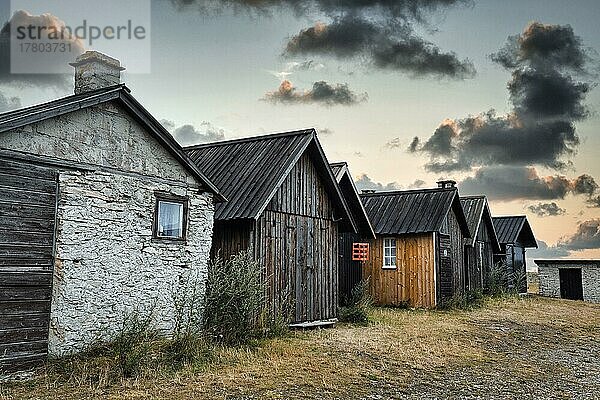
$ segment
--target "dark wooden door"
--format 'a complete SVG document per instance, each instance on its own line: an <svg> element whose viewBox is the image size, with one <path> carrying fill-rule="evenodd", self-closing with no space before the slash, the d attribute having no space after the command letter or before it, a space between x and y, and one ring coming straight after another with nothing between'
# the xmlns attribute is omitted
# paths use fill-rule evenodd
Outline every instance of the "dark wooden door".
<svg viewBox="0 0 600 400"><path fill-rule="evenodd" d="M569 268L567 269L559 269L560 284L560 288L561 298L575 300L583 300L583 296L582 279L581 269L575 268Z"/></svg>
<svg viewBox="0 0 600 400"><path fill-rule="evenodd" d="M15 161L0 158L0 373L26 369L42 364L47 356L48 332L49 327L55 229L57 186L56 172L50 169Z"/></svg>

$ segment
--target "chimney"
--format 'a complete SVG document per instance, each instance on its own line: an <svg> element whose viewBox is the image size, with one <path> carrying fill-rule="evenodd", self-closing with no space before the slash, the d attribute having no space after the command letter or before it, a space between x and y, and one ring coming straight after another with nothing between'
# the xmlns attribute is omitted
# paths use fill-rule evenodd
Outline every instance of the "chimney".
<svg viewBox="0 0 600 400"><path fill-rule="evenodd" d="M448 188L452 188L456 187L456 181L452 180L441 180L437 182L438 186L438 188L444 188L442 189Z"/></svg>
<svg viewBox="0 0 600 400"><path fill-rule="evenodd" d="M362 192L364 194L369 194L376 193L376 190L372 189L363 189Z"/></svg>
<svg viewBox="0 0 600 400"><path fill-rule="evenodd" d="M76 62L69 64L75 68L75 94L83 93L102 88L120 84L120 72L126 69L121 66L119 61L104 54L94 51L88 51L77 57Z"/></svg>

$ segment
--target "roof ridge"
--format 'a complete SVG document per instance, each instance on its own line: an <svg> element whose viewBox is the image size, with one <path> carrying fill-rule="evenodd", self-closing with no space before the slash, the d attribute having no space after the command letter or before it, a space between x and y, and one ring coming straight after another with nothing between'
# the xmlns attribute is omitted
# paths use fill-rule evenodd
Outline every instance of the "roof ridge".
<svg viewBox="0 0 600 400"><path fill-rule="evenodd" d="M91 91L77 94L72 94L54 99L49 101L43 102L20 108L0 113L0 119L1 119L10 115L20 113L36 108L38 108L55 103L67 100L68 99L79 99L93 96L102 93L109 92L113 90L119 89L123 89L130 93L131 91L123 82L118 84L96 89Z"/></svg>
<svg viewBox="0 0 600 400"><path fill-rule="evenodd" d="M451 188L430 188L420 189L398 190L382 191L378 192L368 193L360 193L360 195L365 197L381 195L395 195L406 194L419 193L434 192L457 191L456 186Z"/></svg>
<svg viewBox="0 0 600 400"><path fill-rule="evenodd" d="M309 128L309 129L281 132L241 138L235 139L231 139L207 143L195 145L184 147L184 151L189 151L197 149L216 146L234 144L257 141L289 136L296 136L312 134L317 131L313 128Z"/></svg>
<svg viewBox="0 0 600 400"><path fill-rule="evenodd" d="M348 165L348 163L344 161L340 162L337 162L329 163L330 166L335 166Z"/></svg>
<svg viewBox="0 0 600 400"><path fill-rule="evenodd" d="M486 197L486 195L482 195L484 194L480 195L471 195L459 196L461 200L462 199L475 199L475 198L479 199L483 198L484 200Z"/></svg>
<svg viewBox="0 0 600 400"><path fill-rule="evenodd" d="M504 218L527 218L527 216L523 214L521 215L511 215L497 216L493 216L493 218L499 218L497 219Z"/></svg>

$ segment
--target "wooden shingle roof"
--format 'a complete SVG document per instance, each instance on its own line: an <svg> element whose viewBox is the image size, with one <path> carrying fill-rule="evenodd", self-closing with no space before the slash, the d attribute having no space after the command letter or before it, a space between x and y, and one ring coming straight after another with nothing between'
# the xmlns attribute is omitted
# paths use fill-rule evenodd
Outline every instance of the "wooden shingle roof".
<svg viewBox="0 0 600 400"><path fill-rule="evenodd" d="M361 194L361 198L374 229L377 234L392 234L396 235L417 233L436 232L440 230L448 213L452 208L457 216L460 227L465 237L471 236L459 199L457 188L434 188L417 190L368 193Z"/></svg>
<svg viewBox="0 0 600 400"><path fill-rule="evenodd" d="M316 136L315 129L302 130L205 144L185 148L186 152L199 168L207 174L221 189L229 201L218 205L215 211L215 220L253 219L259 218L296 163L305 152L309 153L331 198L334 205L341 213L340 217L355 231L356 229L353 219Z"/></svg>
<svg viewBox="0 0 600 400"><path fill-rule="evenodd" d="M129 89L123 84L119 84L75 95L65 97L48 102L0 114L0 133L6 132L21 127L82 109L113 101L117 102L139 123L179 162L189 171L206 190L215 194L215 200L220 201L226 200L219 190L198 168L185 153L182 148L171 135L131 94Z"/></svg>
<svg viewBox="0 0 600 400"><path fill-rule="evenodd" d="M331 169L337 181L341 191L346 201L354 219L360 234L367 238L375 238L375 234L368 216L360 198L359 194L349 170L347 163L343 162L330 164Z"/></svg>
<svg viewBox="0 0 600 400"><path fill-rule="evenodd" d="M487 199L483 194L478 196L461 196L460 199L465 215L469 229L471 233L471 238L466 238L466 244L472 246L478 234L481 224L485 224L489 233L492 243L493 250L496 252L500 252L500 247L499 243L493 222Z"/></svg>
<svg viewBox="0 0 600 400"><path fill-rule="evenodd" d="M537 248L537 242L530 225L529 224L526 216L504 216L500 217L494 217L493 221L498 237L500 244L513 244L518 241L521 241L524 246L527 247Z"/></svg>

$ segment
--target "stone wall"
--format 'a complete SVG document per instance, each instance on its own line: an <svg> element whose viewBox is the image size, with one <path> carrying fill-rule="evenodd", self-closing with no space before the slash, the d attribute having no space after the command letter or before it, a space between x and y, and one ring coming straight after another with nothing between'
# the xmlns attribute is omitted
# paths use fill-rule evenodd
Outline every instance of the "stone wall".
<svg viewBox="0 0 600 400"><path fill-rule="evenodd" d="M560 279L559 270L562 268L581 268L583 293L583 299L587 301L600 303L600 261L588 261L574 262L568 260L564 263L557 262L545 263L538 262L539 286L539 295L560 298Z"/></svg>
<svg viewBox="0 0 600 400"><path fill-rule="evenodd" d="M98 340L110 338L122 325L124 317L136 312L143 317L152 314L159 329L169 332L174 324L174 310L173 295L182 277L192 272L204 285L211 243L213 214L212 195L139 178L102 173L61 172L59 180L59 193L56 253L49 347L51 354L61 354L82 349L88 344ZM184 243L152 240L152 231L155 203L154 190L189 197L188 241Z"/></svg>
<svg viewBox="0 0 600 400"><path fill-rule="evenodd" d="M211 245L214 209L212 194L203 191L199 182L149 133L116 103L106 103L53 118L0 135L0 149L6 149L61 161L66 165L58 168L59 175L54 282L50 322L49 348L50 354L61 355L80 350L95 341L109 338L122 327L123 319L132 312L145 316L152 312L159 328L169 332L174 324L173 292L177 289L180 278L190 274L195 275L204 284ZM186 242L166 242L153 239L152 232L155 207L155 190L189 197L188 233Z"/></svg>

